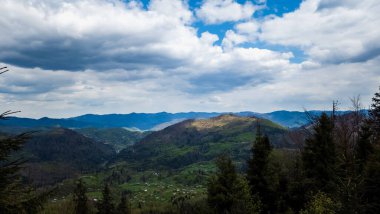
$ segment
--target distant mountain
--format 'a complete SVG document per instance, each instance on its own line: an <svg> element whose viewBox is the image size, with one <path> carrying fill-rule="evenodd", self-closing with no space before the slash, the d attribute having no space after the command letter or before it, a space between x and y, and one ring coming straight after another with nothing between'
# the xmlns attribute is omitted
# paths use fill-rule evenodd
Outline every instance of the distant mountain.
<svg viewBox="0 0 380 214"><path fill-rule="evenodd" d="M175 169L199 162L211 161L219 155L226 153L231 154L235 160L242 162L246 160L249 154L249 150L255 137L256 127L259 122L262 132L268 135L272 142L276 146L281 146L283 136L286 132L286 128L282 126L265 119L261 119L254 117L245 117L229 114L207 119L193 120L187 120L168 127L160 131L154 132L148 135L136 144L121 151L118 155L115 161L124 161L130 166L140 169L149 169L170 168Z"/></svg>
<svg viewBox="0 0 380 214"><path fill-rule="evenodd" d="M141 113L119 114L112 114L102 115L88 114L76 117L61 119L54 119L45 117L40 119L35 119L11 117L8 120L0 121L0 127L25 127L23 128L52 127L79 128L93 127L91 128L127 128L133 130L150 130L154 131L159 130L176 123L189 119L205 119L221 115L227 113L207 112L168 113L164 111L159 113ZM309 123L308 115L303 112L291 111L278 111L267 113L241 112L232 113L241 116L254 116L271 120L285 127L293 128L294 127L299 127L308 123ZM310 111L311 114L319 115L322 111ZM339 113L347 113L343 111Z"/></svg>
<svg viewBox="0 0 380 214"><path fill-rule="evenodd" d="M208 118L222 114L220 113L192 112L186 113L173 113L161 112L159 113L141 113L121 114L117 114L99 115L89 114L76 117L70 118L69 119L86 123L96 124L102 127L121 127L136 128L140 130L150 130L162 124L169 123L172 121L178 120L201 118Z"/></svg>
<svg viewBox="0 0 380 214"><path fill-rule="evenodd" d="M111 146L95 141L72 130L61 128L54 128L52 129L39 132L32 135L25 145L22 151L19 155L28 160L26 167L23 171L24 175L31 179L37 184L43 185L54 183L63 179L75 176L81 173L95 171L100 168L105 162L116 154Z"/></svg>
<svg viewBox="0 0 380 214"><path fill-rule="evenodd" d="M268 113L257 115L257 116L268 119L272 121L282 125L283 126L291 128L303 126L304 125L310 123L310 118L308 118L308 116L305 112L289 111L276 111L274 112ZM313 111L308 113L314 115L318 115L322 113L321 111Z"/></svg>
<svg viewBox="0 0 380 214"><path fill-rule="evenodd" d="M85 136L102 143L107 144L113 147L117 152L125 148L134 144L140 140L144 137L150 133L148 132L133 131L123 128L81 128L79 129L75 129L76 132L80 133Z"/></svg>
<svg viewBox="0 0 380 214"><path fill-rule="evenodd" d="M96 125L94 124L90 124L85 122L73 120L71 119L54 119L46 117L45 117L38 119L25 118L13 117L8 117L7 120L1 120L0 122L0 126L6 126L24 128L31 128L52 127L60 127L73 128L90 127Z"/></svg>

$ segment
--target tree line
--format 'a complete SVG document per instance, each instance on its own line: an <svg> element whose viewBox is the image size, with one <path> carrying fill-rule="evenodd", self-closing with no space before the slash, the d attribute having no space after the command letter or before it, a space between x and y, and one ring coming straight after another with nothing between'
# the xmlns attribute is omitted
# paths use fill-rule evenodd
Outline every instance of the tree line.
<svg viewBox="0 0 380 214"><path fill-rule="evenodd" d="M247 168L246 173L242 175L237 172L229 156L222 156L216 162L218 169L217 173L211 177L208 186L207 200L214 213L290 213L313 214L340 213L344 214L369 213L379 213L380 209L380 92L376 92L371 107L367 114L361 107L358 98L352 99L354 109L350 114L337 115L335 103L331 115L323 113L318 117L311 116L313 121L311 125L306 127L298 149L289 152L284 156L276 156L267 136L263 135L258 127L255 141L252 147L251 157L247 162ZM291 160L290 168L285 166L286 159Z"/></svg>

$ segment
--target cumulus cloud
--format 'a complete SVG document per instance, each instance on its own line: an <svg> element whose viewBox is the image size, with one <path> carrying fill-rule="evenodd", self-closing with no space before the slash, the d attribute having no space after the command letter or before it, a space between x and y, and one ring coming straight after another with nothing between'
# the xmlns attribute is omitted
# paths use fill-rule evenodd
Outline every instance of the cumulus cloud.
<svg viewBox="0 0 380 214"><path fill-rule="evenodd" d="M263 22L261 29L260 39L269 43L287 46L296 46L304 50L307 55L314 60L329 63L362 62L372 59L380 55L380 43L376 41L380 38L380 13L380 5L377 0L350 1L308 0L302 3L299 9L293 12L286 14L282 17L277 17L271 18Z"/></svg>
<svg viewBox="0 0 380 214"><path fill-rule="evenodd" d="M1 0L0 26L4 33L0 35L0 62L10 68L11 72L0 76L0 91L1 107L22 111L21 116L49 116L60 117L91 113L113 113L173 111L241 111L248 110L265 112L282 109L298 110L329 107L331 100L362 94L367 105L380 80L378 69L380 62L378 41L379 35L378 5L371 0L359 1L339 1L305 0L300 8L281 17L270 15L261 19L251 18L256 8L250 3L240 4L232 0L216 1L204 1L200 8L192 11L185 1L153 0L145 7L138 1L96 0L66 0L62 1L34 0L17 1ZM237 22L223 36L196 28L196 17L201 18L209 25L228 21ZM256 47L257 43L299 48L307 54L306 59L299 63L292 63L295 54L285 48L273 50Z"/></svg>
<svg viewBox="0 0 380 214"><path fill-rule="evenodd" d="M207 24L217 24L230 21L236 21L248 19L252 16L255 11L255 6L251 2L247 1L246 3L242 4L237 3L235 0L206 0L196 12L197 16Z"/></svg>
<svg viewBox="0 0 380 214"><path fill-rule="evenodd" d="M192 58L193 47L197 45L198 41L195 30L183 24L191 21L192 14L182 1L172 1L152 0L148 10L143 9L137 4L126 4L118 0L105 1L101 0L69 1L56 2L53 4L48 1L19 1L3 0L0 10L2 14L0 25L3 31L8 33L0 35L0 61L26 67L40 67L46 69L58 69L75 70L92 69L97 70L117 68L134 69L144 65L149 65L168 68L178 66Z"/></svg>
<svg viewBox="0 0 380 214"><path fill-rule="evenodd" d="M151 11L155 11L161 14L165 14L167 16L175 18L187 24L191 23L192 20L193 22L193 16L192 11L189 10L187 5L182 1L164 0L154 0L150 3L149 8Z"/></svg>
<svg viewBox="0 0 380 214"><path fill-rule="evenodd" d="M232 30L228 30L225 34L225 36L222 42L223 47L228 48L232 48L240 44L248 41L247 37L243 35L235 33L236 32Z"/></svg>

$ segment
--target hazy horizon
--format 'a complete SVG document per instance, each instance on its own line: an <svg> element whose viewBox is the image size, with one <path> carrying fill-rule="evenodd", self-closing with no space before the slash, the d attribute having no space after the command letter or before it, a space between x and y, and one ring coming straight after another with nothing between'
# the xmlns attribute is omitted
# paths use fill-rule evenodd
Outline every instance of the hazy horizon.
<svg viewBox="0 0 380 214"><path fill-rule="evenodd" d="M52 115L52 116L47 115L35 116L21 115L22 112L17 112L13 114L9 115L12 117L25 118L36 119L40 119L45 117L53 119L61 119L72 118L85 115L118 115L139 114L153 114L166 113L171 114L192 113L210 113L223 114L249 112L261 114L267 114L275 112L279 112L283 111L290 112L307 112L314 111L327 112L331 111L331 107L330 109L314 109L292 110L288 110L284 109L265 112L260 112L245 110L247 111L193 111L189 111L169 112L165 111L155 112L137 112L115 113L94 113L90 112L82 114L77 114L69 115L62 117ZM347 108L345 109L339 108L338 111L349 111L354 109ZM363 108L364 111L367 108Z"/></svg>

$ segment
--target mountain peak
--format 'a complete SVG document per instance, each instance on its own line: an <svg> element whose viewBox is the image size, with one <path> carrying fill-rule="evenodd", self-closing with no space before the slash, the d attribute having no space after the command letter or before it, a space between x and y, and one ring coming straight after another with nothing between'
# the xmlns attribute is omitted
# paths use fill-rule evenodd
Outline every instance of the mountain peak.
<svg viewBox="0 0 380 214"><path fill-rule="evenodd" d="M229 124L233 122L251 122L256 120L256 118L250 117L242 117L237 115L231 114L222 114L222 115L215 117L207 119L205 119L195 120L191 125L199 130L215 128L220 127L222 127Z"/></svg>

